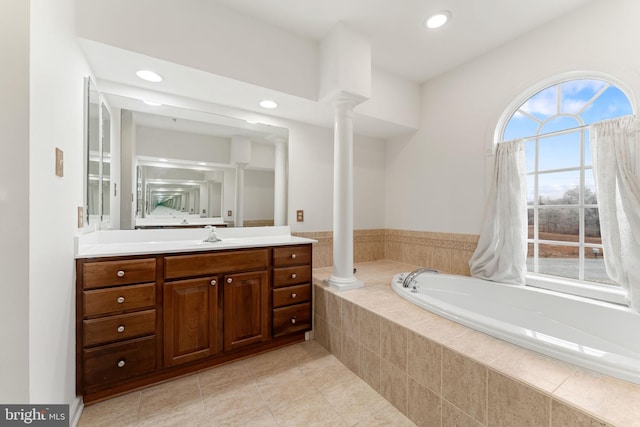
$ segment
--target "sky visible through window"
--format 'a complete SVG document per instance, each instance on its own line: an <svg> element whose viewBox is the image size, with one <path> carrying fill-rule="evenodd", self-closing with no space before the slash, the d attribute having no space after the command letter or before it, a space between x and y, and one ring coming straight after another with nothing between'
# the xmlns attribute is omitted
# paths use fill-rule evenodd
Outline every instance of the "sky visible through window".
<svg viewBox="0 0 640 427"><path fill-rule="evenodd" d="M503 140L529 137L587 125L607 119L634 114L626 95L618 88L600 80L587 80L583 79L565 82L540 91L519 107L507 124L504 133ZM588 128L571 133L540 139L538 171L543 171L580 166L580 142L583 132L585 137L585 167L591 166L591 159ZM555 198L562 196L566 191L579 185L579 171L540 176L540 193ZM526 144L527 173L534 171L535 163L535 140L529 140ZM595 191L592 175L589 170L586 185ZM533 196L532 186L528 186L529 196Z"/></svg>

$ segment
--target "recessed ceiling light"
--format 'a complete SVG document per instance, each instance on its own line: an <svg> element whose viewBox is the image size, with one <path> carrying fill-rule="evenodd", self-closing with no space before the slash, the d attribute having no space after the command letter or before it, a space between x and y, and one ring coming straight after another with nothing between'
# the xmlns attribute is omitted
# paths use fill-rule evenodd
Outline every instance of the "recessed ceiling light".
<svg viewBox="0 0 640 427"><path fill-rule="evenodd" d="M160 103L146 100L143 100L142 102L147 105L152 106L161 106L164 104Z"/></svg>
<svg viewBox="0 0 640 427"><path fill-rule="evenodd" d="M444 10L436 13L428 17L425 21L425 26L430 29L436 29L441 27L445 25L451 18L451 11Z"/></svg>
<svg viewBox="0 0 640 427"><path fill-rule="evenodd" d="M136 73L137 76L142 79L151 82L160 82L164 79L161 76L153 71L149 70L138 70Z"/></svg>
<svg viewBox="0 0 640 427"><path fill-rule="evenodd" d="M205 166L208 164L205 162L198 162L198 165Z"/></svg>
<svg viewBox="0 0 640 427"><path fill-rule="evenodd" d="M273 109L278 107L278 105L275 101L269 100L264 100L259 103L259 104L261 107L269 109Z"/></svg>
<svg viewBox="0 0 640 427"><path fill-rule="evenodd" d="M168 162L168 160L164 158L159 158L158 161L164 162Z"/></svg>

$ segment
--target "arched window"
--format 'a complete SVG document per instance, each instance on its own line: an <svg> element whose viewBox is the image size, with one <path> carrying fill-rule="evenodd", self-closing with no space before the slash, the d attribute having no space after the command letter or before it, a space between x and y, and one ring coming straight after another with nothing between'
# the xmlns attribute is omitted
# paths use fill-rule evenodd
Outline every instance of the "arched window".
<svg viewBox="0 0 640 427"><path fill-rule="evenodd" d="M527 263L528 279L556 279L560 278L603 285L613 285L605 271L600 233L598 208L590 152L589 125L602 120L633 114L631 103L623 91L614 85L601 79L587 78L562 81L541 90L523 102L504 123L500 140L525 138L526 148L528 226L528 258Z"/></svg>

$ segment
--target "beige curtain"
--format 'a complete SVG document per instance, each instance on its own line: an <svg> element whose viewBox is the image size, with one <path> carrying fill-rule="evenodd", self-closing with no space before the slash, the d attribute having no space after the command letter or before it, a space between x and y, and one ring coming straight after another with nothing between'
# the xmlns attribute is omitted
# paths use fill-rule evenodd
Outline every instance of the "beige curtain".
<svg viewBox="0 0 640 427"><path fill-rule="evenodd" d="M500 143L497 147L490 192L485 210L483 227L477 247L469 263L471 275L478 278L505 283L521 285L525 285L527 246L527 216L524 141L518 140Z"/></svg>
<svg viewBox="0 0 640 427"><path fill-rule="evenodd" d="M640 312L640 182L638 172L638 167L640 152L640 125L635 117L624 117L597 123L592 126L591 151L598 203L601 233L604 252L604 259L607 273L612 280L619 284L626 290L629 306Z"/></svg>

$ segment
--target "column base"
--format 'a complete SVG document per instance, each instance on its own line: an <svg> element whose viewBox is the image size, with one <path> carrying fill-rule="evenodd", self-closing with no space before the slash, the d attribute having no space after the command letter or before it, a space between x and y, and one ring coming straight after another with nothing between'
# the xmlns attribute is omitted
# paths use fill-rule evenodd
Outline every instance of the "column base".
<svg viewBox="0 0 640 427"><path fill-rule="evenodd" d="M339 291L355 289L359 288L364 287L364 282L358 280L354 277L350 278L342 278L336 277L332 275L327 281L330 287Z"/></svg>

